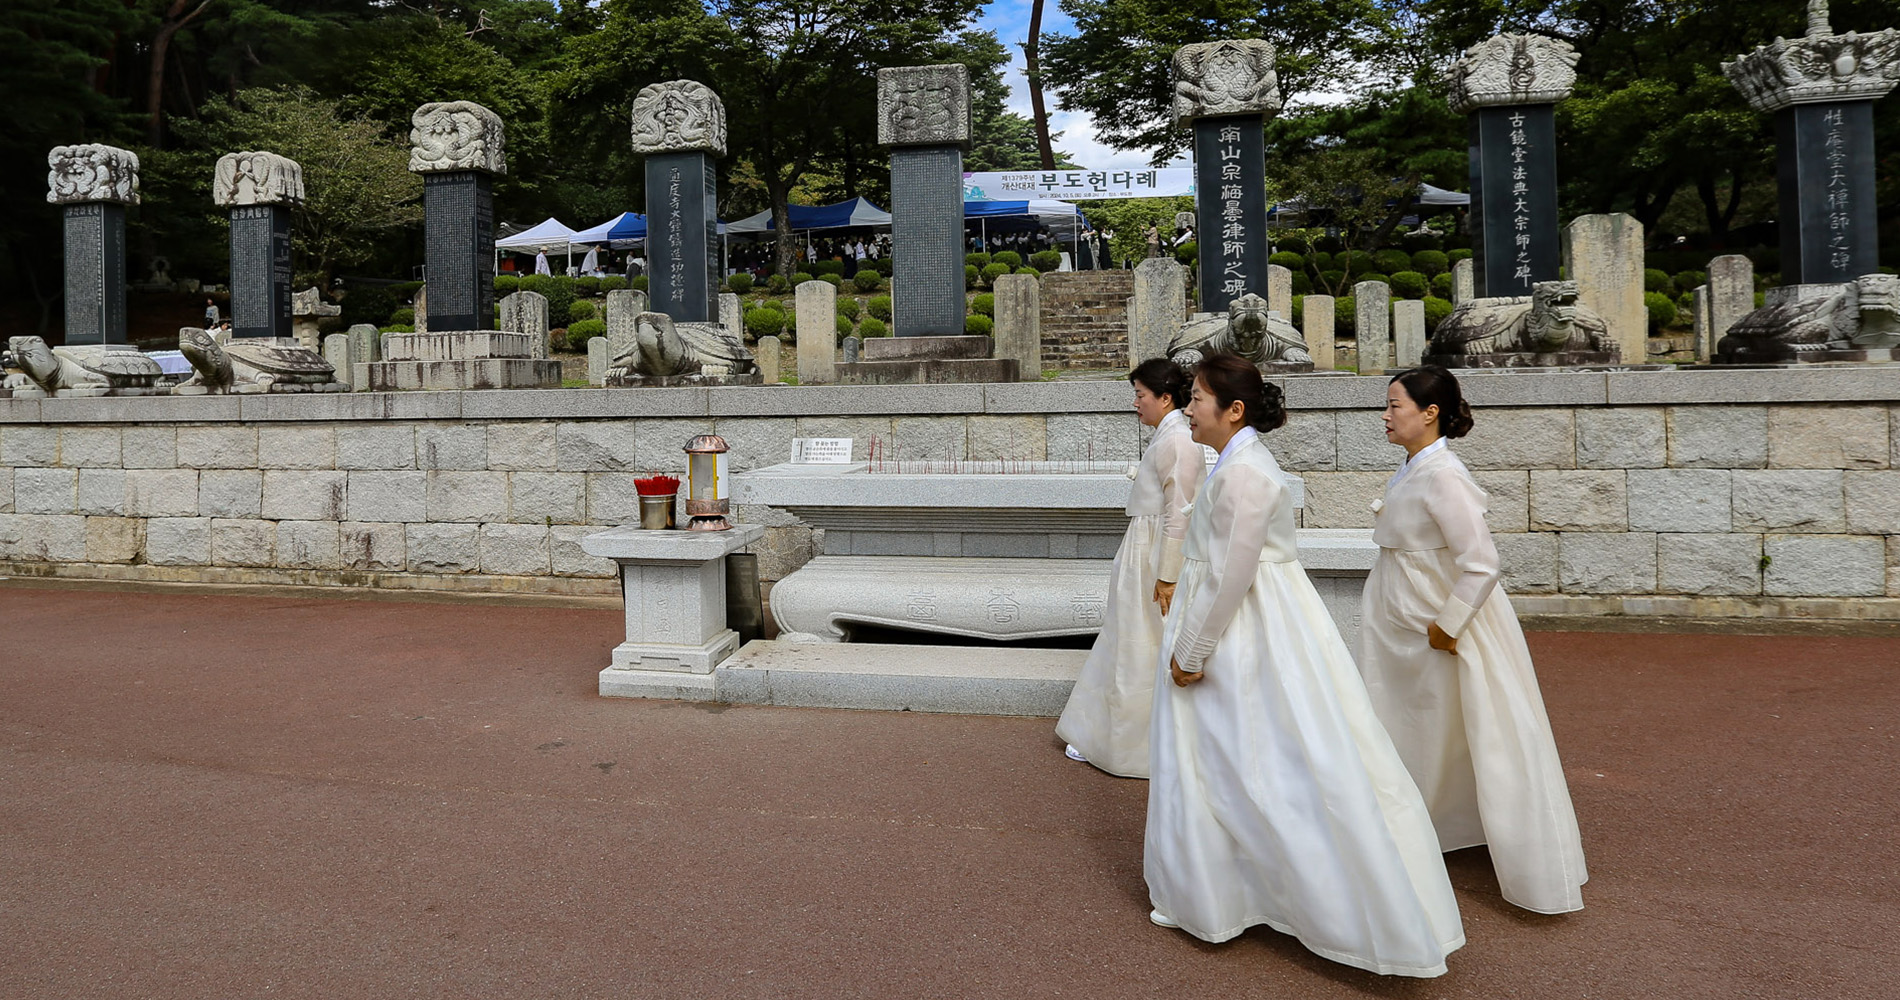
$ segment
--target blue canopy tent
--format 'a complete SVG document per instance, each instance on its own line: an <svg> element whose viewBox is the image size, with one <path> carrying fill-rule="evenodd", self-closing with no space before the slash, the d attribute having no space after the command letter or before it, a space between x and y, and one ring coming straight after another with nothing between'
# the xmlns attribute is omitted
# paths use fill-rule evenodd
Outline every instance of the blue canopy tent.
<svg viewBox="0 0 1900 1000"><path fill-rule="evenodd" d="M643 241L647 234L646 216L637 213L626 212L613 219L588 229L576 232L570 238L571 243L584 245L605 243L614 249L627 249Z"/></svg>

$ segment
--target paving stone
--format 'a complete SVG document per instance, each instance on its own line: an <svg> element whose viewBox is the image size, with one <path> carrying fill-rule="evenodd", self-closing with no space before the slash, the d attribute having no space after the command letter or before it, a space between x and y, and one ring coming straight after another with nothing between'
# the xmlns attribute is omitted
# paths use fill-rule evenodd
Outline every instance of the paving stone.
<svg viewBox="0 0 1900 1000"><path fill-rule="evenodd" d="M1575 410L1577 462L1579 468L1620 469L1659 468L1667 465L1667 437L1664 411L1657 407L1632 407L1606 408L1586 407Z"/></svg>
<svg viewBox="0 0 1900 1000"><path fill-rule="evenodd" d="M1568 408L1530 409L1500 408L1482 408L1475 413L1473 431L1451 445L1471 469L1573 469L1577 467L1575 436L1574 411Z"/></svg>
<svg viewBox="0 0 1900 1000"><path fill-rule="evenodd" d="M485 522L506 520L508 495L507 484L508 473L495 472L446 472L428 472L427 501L428 520L434 522Z"/></svg>
<svg viewBox="0 0 1900 1000"><path fill-rule="evenodd" d="M362 522L420 522L428 520L428 473L420 471L365 471L348 473L346 514L350 520Z"/></svg>
<svg viewBox="0 0 1900 1000"><path fill-rule="evenodd" d="M1372 501L1382 498L1389 473L1377 472L1311 472L1304 474L1305 504L1302 513L1302 525L1309 528L1372 528L1374 516L1370 506Z"/></svg>
<svg viewBox="0 0 1900 1000"><path fill-rule="evenodd" d="M177 428L169 426L128 426L121 429L122 466L126 468L176 468L176 448Z"/></svg>
<svg viewBox="0 0 1900 1000"><path fill-rule="evenodd" d="M324 520L320 521L288 520L277 523L277 562L280 567L290 569L334 570L340 567L340 535L338 522Z"/></svg>
<svg viewBox="0 0 1900 1000"><path fill-rule="evenodd" d="M114 468L86 468L78 470L77 504L74 512L90 515L120 516L124 514L125 488L125 474L123 470Z"/></svg>
<svg viewBox="0 0 1900 1000"><path fill-rule="evenodd" d="M144 519L107 516L93 516L85 518L85 561L93 563L129 563L138 559L144 545Z"/></svg>
<svg viewBox="0 0 1900 1000"><path fill-rule="evenodd" d="M557 470L578 472L619 471L637 471L635 443L637 435L635 421L561 422L556 431Z"/></svg>
<svg viewBox="0 0 1900 1000"><path fill-rule="evenodd" d="M405 539L408 565L411 572L456 574L477 572L480 565L480 526L474 524L429 523L412 523L405 526Z"/></svg>
<svg viewBox="0 0 1900 1000"><path fill-rule="evenodd" d="M407 568L404 524L394 522L363 522L349 521L339 524L339 567L346 570L399 572Z"/></svg>
<svg viewBox="0 0 1900 1000"><path fill-rule="evenodd" d="M176 437L176 465L190 469L213 468L255 469L258 464L257 429L249 426L210 425L178 427Z"/></svg>
<svg viewBox="0 0 1900 1000"><path fill-rule="evenodd" d="M146 521L146 562L155 565L206 565L210 562L211 519L207 517L154 517Z"/></svg>
<svg viewBox="0 0 1900 1000"><path fill-rule="evenodd" d="M487 455L487 469L494 471L556 471L556 424L545 421L496 423L488 426Z"/></svg>
<svg viewBox="0 0 1900 1000"><path fill-rule="evenodd" d="M1499 585L1509 594L1554 592L1558 587L1558 533L1535 532L1531 533L1497 533L1492 536L1500 557L1502 573Z"/></svg>
<svg viewBox="0 0 1900 1000"><path fill-rule="evenodd" d="M1731 478L1733 529L1739 531L1807 532L1818 533L1842 532L1846 527L1842 471L1836 470L1736 470Z"/></svg>
<svg viewBox="0 0 1900 1000"><path fill-rule="evenodd" d="M405 424L350 423L335 427L335 467L346 470L394 470L413 469L417 467L416 431L413 425Z"/></svg>
<svg viewBox="0 0 1900 1000"><path fill-rule="evenodd" d="M1843 474L1844 499L1847 530L1856 533L1900 535L1900 470L1848 471Z"/></svg>
<svg viewBox="0 0 1900 1000"><path fill-rule="evenodd" d="M1529 473L1531 497L1530 525L1534 530L1621 530L1628 527L1627 474L1621 470L1562 470L1536 469Z"/></svg>
<svg viewBox="0 0 1900 1000"><path fill-rule="evenodd" d="M1886 591L1886 542L1877 536L1770 534L1764 538L1764 553L1768 561L1763 577L1763 591L1770 596L1831 597L1879 596Z"/></svg>
<svg viewBox="0 0 1900 1000"><path fill-rule="evenodd" d="M425 470L478 471L487 469L487 430L485 425L436 422L417 425L415 432L416 466Z"/></svg>
<svg viewBox="0 0 1900 1000"><path fill-rule="evenodd" d="M514 576L544 576L550 573L549 533L546 525L508 524L486 524L481 527L479 544L481 571L488 574Z"/></svg>
<svg viewBox="0 0 1900 1000"><path fill-rule="evenodd" d="M77 562L86 560L88 543L87 517L73 514L45 515L23 514L0 515L0 558L31 562Z"/></svg>
<svg viewBox="0 0 1900 1000"><path fill-rule="evenodd" d="M1767 408L1762 406L1719 406L1671 406L1665 412L1669 443L1669 465L1673 467L1760 469L1767 465Z"/></svg>
<svg viewBox="0 0 1900 1000"><path fill-rule="evenodd" d="M1889 467L1889 424L1887 407L1875 405L1848 406L1834 405L1773 406L1768 409L1768 467L1773 468L1830 469L1876 469Z"/></svg>
<svg viewBox="0 0 1900 1000"><path fill-rule="evenodd" d="M1658 591L1664 593L1703 595L1758 595L1762 588L1762 537L1754 533L1719 533L1667 533L1658 535Z"/></svg>
<svg viewBox="0 0 1900 1000"><path fill-rule="evenodd" d="M1404 449L1386 440L1380 411L1367 408L1334 411L1336 468L1342 471L1383 471L1389 475L1405 461Z"/></svg>
<svg viewBox="0 0 1900 1000"><path fill-rule="evenodd" d="M1559 569L1561 590L1566 593L1593 594L1648 594L1655 591L1657 580L1657 535L1645 532L1613 532L1599 533L1566 531L1559 535L1560 564Z"/></svg>
<svg viewBox="0 0 1900 1000"><path fill-rule="evenodd" d="M1731 474L1728 469L1633 469L1628 472L1628 499L1629 525L1632 530L1672 532L1728 532L1731 527Z"/></svg>
<svg viewBox="0 0 1900 1000"><path fill-rule="evenodd" d="M0 464L12 467L49 467L58 465L59 450L57 428L49 426L11 425L0 428Z"/></svg>
<svg viewBox="0 0 1900 1000"><path fill-rule="evenodd" d="M151 517L193 517L199 513L198 498L199 473L194 469L151 469L127 470L125 484L125 511L128 516ZM18 483L16 477L16 507L17 503Z"/></svg>
<svg viewBox="0 0 1900 1000"><path fill-rule="evenodd" d="M1288 472L1327 471L1338 468L1337 426L1333 411L1289 411L1287 423L1262 437L1282 467Z"/></svg>
<svg viewBox="0 0 1900 1000"><path fill-rule="evenodd" d="M211 557L213 565L228 566L266 567L276 565L277 522L255 519L232 519L212 518L211 523Z"/></svg>
<svg viewBox="0 0 1900 1000"><path fill-rule="evenodd" d="M1478 470L1472 472L1473 479L1490 497L1485 521L1493 533L1520 533L1529 531L1529 472L1521 471Z"/></svg>
<svg viewBox="0 0 1900 1000"><path fill-rule="evenodd" d="M198 504L200 514L216 518L254 518L260 516L262 499L262 473L256 470L205 470L199 474Z"/></svg>
<svg viewBox="0 0 1900 1000"><path fill-rule="evenodd" d="M258 427L258 453L259 467L265 469L334 469L336 465L336 443L335 428L327 425L313 425L280 424Z"/></svg>
<svg viewBox="0 0 1900 1000"><path fill-rule="evenodd" d="M30 467L14 470L14 505L16 512L24 514L74 514L77 508L77 489L78 473L75 469Z"/></svg>
<svg viewBox="0 0 1900 1000"><path fill-rule="evenodd" d="M116 427L78 427L66 426L59 429L60 465L71 468L122 468L121 431Z"/></svg>
<svg viewBox="0 0 1900 1000"><path fill-rule="evenodd" d="M586 476L581 473L556 473L508 472L509 496L508 520L519 523L560 524L576 524L585 522L585 498Z"/></svg>

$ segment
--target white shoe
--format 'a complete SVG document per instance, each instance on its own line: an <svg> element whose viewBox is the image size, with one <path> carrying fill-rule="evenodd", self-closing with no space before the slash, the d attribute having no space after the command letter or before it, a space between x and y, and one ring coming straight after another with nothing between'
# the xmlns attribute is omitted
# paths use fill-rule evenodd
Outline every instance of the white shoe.
<svg viewBox="0 0 1900 1000"><path fill-rule="evenodd" d="M1084 763L1088 762L1086 757L1071 744L1067 744L1065 750L1065 756L1074 761Z"/></svg>
<svg viewBox="0 0 1900 1000"><path fill-rule="evenodd" d="M1158 910L1151 910L1150 917L1151 922L1156 925L1164 928L1173 929L1179 929L1180 925L1176 922L1163 914Z"/></svg>

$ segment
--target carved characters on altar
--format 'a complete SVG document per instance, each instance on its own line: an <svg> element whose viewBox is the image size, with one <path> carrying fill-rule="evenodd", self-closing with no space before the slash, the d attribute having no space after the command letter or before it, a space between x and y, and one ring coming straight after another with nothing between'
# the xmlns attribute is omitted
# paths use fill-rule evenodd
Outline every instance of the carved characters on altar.
<svg viewBox="0 0 1900 1000"><path fill-rule="evenodd" d="M691 80L676 80L647 86L639 92L632 104L632 148L635 153L645 155L680 152L701 151L717 157L725 155L727 138L726 117L721 99L707 86Z"/></svg>
<svg viewBox="0 0 1900 1000"><path fill-rule="evenodd" d="M1454 113L1468 113L1480 107L1555 103L1567 99L1574 85L1579 54L1567 41L1543 35L1499 34L1468 48L1446 72L1450 89L1449 102Z"/></svg>
<svg viewBox="0 0 1900 1000"><path fill-rule="evenodd" d="M214 203L221 207L290 204L301 202L305 195L301 167L298 162L274 153L260 151L231 153L219 158L214 177Z"/></svg>
<svg viewBox="0 0 1900 1000"><path fill-rule="evenodd" d="M1269 42L1252 38L1183 45L1174 52L1172 114L1179 125L1201 117L1252 114L1268 115L1278 112L1282 106L1274 63L1277 49Z"/></svg>
<svg viewBox="0 0 1900 1000"><path fill-rule="evenodd" d="M108 202L129 205L139 204L139 157L131 151L101 144L80 144L54 147L48 154L49 172L47 202L55 204L74 204L92 202Z"/></svg>
<svg viewBox="0 0 1900 1000"><path fill-rule="evenodd" d="M486 107L467 101L424 103L412 115L410 171L415 172L483 171L493 174L505 174L504 131L501 119Z"/></svg>

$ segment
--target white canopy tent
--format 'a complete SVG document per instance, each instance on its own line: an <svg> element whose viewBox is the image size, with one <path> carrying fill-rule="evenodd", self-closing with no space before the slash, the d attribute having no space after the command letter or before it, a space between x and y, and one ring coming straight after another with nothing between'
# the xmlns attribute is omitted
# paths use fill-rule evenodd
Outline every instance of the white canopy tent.
<svg viewBox="0 0 1900 1000"><path fill-rule="evenodd" d="M494 245L497 259L497 271L499 254L503 251L531 252L540 253L559 251L571 258L571 242L576 232L553 218L549 218L528 229L510 236L496 240Z"/></svg>

